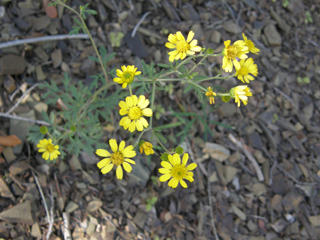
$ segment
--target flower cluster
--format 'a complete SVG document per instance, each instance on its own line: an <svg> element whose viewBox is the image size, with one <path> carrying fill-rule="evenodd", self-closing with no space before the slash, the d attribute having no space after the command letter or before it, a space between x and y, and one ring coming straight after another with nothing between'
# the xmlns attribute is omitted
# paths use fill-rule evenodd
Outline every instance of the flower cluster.
<svg viewBox="0 0 320 240"><path fill-rule="evenodd" d="M59 150L59 146L52 143L52 139L42 139L44 140L40 140L38 144L37 143L38 152L43 153L41 157L47 161L49 158L51 161L57 159L60 154Z"/></svg>

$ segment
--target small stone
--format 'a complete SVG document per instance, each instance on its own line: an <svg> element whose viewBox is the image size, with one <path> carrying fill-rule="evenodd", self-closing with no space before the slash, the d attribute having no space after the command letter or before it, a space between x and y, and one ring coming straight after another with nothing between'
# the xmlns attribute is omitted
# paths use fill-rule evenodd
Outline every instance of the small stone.
<svg viewBox="0 0 320 240"><path fill-rule="evenodd" d="M270 46L280 46L282 43L281 35L278 32L276 28L273 24L268 24L264 29L264 35L265 35Z"/></svg>
<svg viewBox="0 0 320 240"><path fill-rule="evenodd" d="M67 205L65 209L65 212L70 213L71 213L78 209L79 207L79 205L72 201L70 201Z"/></svg>
<svg viewBox="0 0 320 240"><path fill-rule="evenodd" d="M53 67L56 68L60 66L62 62L62 53L60 49L56 49L55 51L51 53L51 58L53 63Z"/></svg>
<svg viewBox="0 0 320 240"><path fill-rule="evenodd" d="M223 117L230 117L234 116L237 111L237 109L236 105L231 103L227 103L223 102L218 108L218 114L222 116Z"/></svg>
<svg viewBox="0 0 320 240"><path fill-rule="evenodd" d="M278 220L273 224L271 226L275 231L275 232L279 233L283 231L288 224L287 221L286 221L282 218Z"/></svg>
<svg viewBox="0 0 320 240"><path fill-rule="evenodd" d="M210 40L211 42L219 44L217 43L220 43L221 39L221 33L219 31L215 30L212 32L212 34Z"/></svg>
<svg viewBox="0 0 320 240"><path fill-rule="evenodd" d="M81 64L80 70L85 73L90 72L90 70L94 68L95 64L95 62L94 61L90 59L86 59L85 61L84 59L82 66Z"/></svg>
<svg viewBox="0 0 320 240"><path fill-rule="evenodd" d="M16 89L16 87L15 80L9 75L8 75L4 77L3 84L5 88L8 92L9 94L13 93Z"/></svg>
<svg viewBox="0 0 320 240"><path fill-rule="evenodd" d="M210 183L217 182L218 180L217 173L215 170L209 177L208 179Z"/></svg>
<svg viewBox="0 0 320 240"><path fill-rule="evenodd" d="M237 24L230 20L231 21L228 21L223 24L223 28L228 32L235 34L241 33L240 32L241 30Z"/></svg>
<svg viewBox="0 0 320 240"><path fill-rule="evenodd" d="M139 209L135 216L133 220L134 223L142 229L143 229L146 221L148 217L148 214L147 214L141 210Z"/></svg>
<svg viewBox="0 0 320 240"><path fill-rule="evenodd" d="M0 191L1 197L9 198L14 199L14 197L10 190L9 189L7 185L1 177L0 179Z"/></svg>
<svg viewBox="0 0 320 240"><path fill-rule="evenodd" d="M234 214L236 214L240 219L244 221L245 219L246 221L246 214L236 206L233 204L231 204L231 208Z"/></svg>
<svg viewBox="0 0 320 240"><path fill-rule="evenodd" d="M0 215L0 219L10 222L15 223L21 223L31 225L33 224L33 220L31 212L31 202L29 201L25 201L25 202L17 204L17 205L9 207L8 209L1 212Z"/></svg>
<svg viewBox="0 0 320 240"><path fill-rule="evenodd" d="M4 157L9 164L17 158L15 154L14 155L12 147L5 147L2 152L2 153L4 156Z"/></svg>
<svg viewBox="0 0 320 240"><path fill-rule="evenodd" d="M286 212L289 212L295 209L297 209L300 204L304 199L305 198L301 195L295 192L289 192L284 198L282 202L282 204Z"/></svg>
<svg viewBox="0 0 320 240"><path fill-rule="evenodd" d="M275 86L278 87L284 82L285 82L286 76L287 78L287 73L283 72L277 72L275 76L273 77L272 81Z"/></svg>
<svg viewBox="0 0 320 240"><path fill-rule="evenodd" d="M260 164L263 164L266 160L263 156L262 152L258 150L256 151L255 151L253 155L254 155L254 156Z"/></svg>
<svg viewBox="0 0 320 240"><path fill-rule="evenodd" d="M282 210L282 203L281 205L282 200L282 196L278 194L276 194L276 196L275 194L271 200L271 207L275 210L279 212L283 211Z"/></svg>
<svg viewBox="0 0 320 240"><path fill-rule="evenodd" d="M266 186L262 183L257 183L253 185L252 188L253 193L257 196L261 196L261 195L266 193L267 191Z"/></svg>
<svg viewBox="0 0 320 240"><path fill-rule="evenodd" d="M200 18L199 14L197 12L190 3L186 3L186 4L182 6L181 11L182 9L182 16L185 21L191 20L194 21L198 21Z"/></svg>
<svg viewBox="0 0 320 240"><path fill-rule="evenodd" d="M224 169L224 174L226 182L227 183L231 182L237 173L238 171L238 169L234 167L230 166L225 166Z"/></svg>
<svg viewBox="0 0 320 240"><path fill-rule="evenodd" d="M309 220L313 226L314 225L315 227L319 227L320 225L320 215L315 215L317 216L311 216L310 215Z"/></svg>
<svg viewBox="0 0 320 240"><path fill-rule="evenodd" d="M249 220L247 224L248 229L252 232L255 233L258 229L258 228L257 224L256 224L250 220Z"/></svg>
<svg viewBox="0 0 320 240"><path fill-rule="evenodd" d="M46 79L46 76L42 69L42 66L40 65L36 66L35 68L37 79L38 81L42 81Z"/></svg>
<svg viewBox="0 0 320 240"><path fill-rule="evenodd" d="M10 74L22 74L24 71L26 66L26 62L25 59L17 55L11 54L10 54L0 58L0 77L1 75Z"/></svg>
<svg viewBox="0 0 320 240"><path fill-rule="evenodd" d="M230 155L230 150L221 145L213 143L207 142L206 141L205 148L203 149L203 153L207 153L214 159L218 160L222 162L227 159Z"/></svg>
<svg viewBox="0 0 320 240"><path fill-rule="evenodd" d="M36 221L32 226L31 229L31 236L39 238L42 236L39 225Z"/></svg>
<svg viewBox="0 0 320 240"><path fill-rule="evenodd" d="M41 46L36 47L34 50L33 50L36 55L41 61L42 62L47 62L49 60L49 56L48 55L43 49Z"/></svg>

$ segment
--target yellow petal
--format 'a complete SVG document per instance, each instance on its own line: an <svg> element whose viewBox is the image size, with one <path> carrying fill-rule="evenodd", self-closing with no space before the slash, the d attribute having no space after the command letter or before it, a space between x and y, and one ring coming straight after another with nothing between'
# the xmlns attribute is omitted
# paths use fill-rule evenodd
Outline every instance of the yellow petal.
<svg viewBox="0 0 320 240"><path fill-rule="evenodd" d="M187 188L188 187L185 181L181 179L180 182L180 183L183 188Z"/></svg>
<svg viewBox="0 0 320 240"><path fill-rule="evenodd" d="M172 165L176 165L181 164L181 158L180 157L176 152L173 156L173 160L174 164Z"/></svg>
<svg viewBox="0 0 320 240"><path fill-rule="evenodd" d="M159 173L164 174L170 174L171 171L169 169L163 168L159 168Z"/></svg>
<svg viewBox="0 0 320 240"><path fill-rule="evenodd" d="M111 162L111 158L105 158L103 159L97 163L97 167L100 169L104 167L110 163Z"/></svg>
<svg viewBox="0 0 320 240"><path fill-rule="evenodd" d="M111 171L114 165L115 164L111 163L105 166L105 167L101 169L102 174L105 174Z"/></svg>
<svg viewBox="0 0 320 240"><path fill-rule="evenodd" d="M130 173L132 170L132 168L130 164L126 162L123 162L123 167L126 172Z"/></svg>
<svg viewBox="0 0 320 240"><path fill-rule="evenodd" d="M150 103L148 99L147 99L142 103L140 104L142 105L137 105L142 109L146 108L149 104Z"/></svg>
<svg viewBox="0 0 320 240"><path fill-rule="evenodd" d="M143 104L144 103L146 99L144 95L143 95L139 96L139 97L137 105L142 108Z"/></svg>
<svg viewBox="0 0 320 240"><path fill-rule="evenodd" d="M170 174L166 174L164 175L163 175L159 178L160 182L164 182L169 180L171 177L171 175Z"/></svg>
<svg viewBox="0 0 320 240"><path fill-rule="evenodd" d="M135 162L133 160L129 159L125 159L125 161L130 163L134 165L135 165Z"/></svg>
<svg viewBox="0 0 320 240"><path fill-rule="evenodd" d="M138 99L136 95L132 95L131 97L133 104L133 106L136 106L138 101Z"/></svg>
<svg viewBox="0 0 320 240"><path fill-rule="evenodd" d="M153 115L153 112L151 108L146 108L142 110L142 114L145 116L150 117Z"/></svg>
<svg viewBox="0 0 320 240"><path fill-rule="evenodd" d="M175 49L176 47L177 46L172 43L168 42L164 45L168 48L171 49Z"/></svg>
<svg viewBox="0 0 320 240"><path fill-rule="evenodd" d="M186 153L183 155L182 164L184 166L185 166L188 160L188 156L189 158L188 153Z"/></svg>
<svg viewBox="0 0 320 240"><path fill-rule="evenodd" d="M188 34L187 39L187 43L188 43L193 39L194 35L195 35L193 31L190 31Z"/></svg>
<svg viewBox="0 0 320 240"><path fill-rule="evenodd" d="M50 159L49 158L49 151L48 153L47 151L43 153L42 158L46 160Z"/></svg>
<svg viewBox="0 0 320 240"><path fill-rule="evenodd" d="M143 126L141 122L141 121L138 120L140 119L136 120L136 127L138 131L142 131L143 130Z"/></svg>
<svg viewBox="0 0 320 240"><path fill-rule="evenodd" d="M148 123L146 119L142 117L139 119L142 124L145 128L147 128L149 124Z"/></svg>
<svg viewBox="0 0 320 240"><path fill-rule="evenodd" d="M109 144L113 152L117 152L118 148L118 147L117 143L115 139L110 139L109 142Z"/></svg>
<svg viewBox="0 0 320 240"><path fill-rule="evenodd" d="M197 166L197 164L196 163L192 163L187 166L187 170L190 171L196 168Z"/></svg>
<svg viewBox="0 0 320 240"><path fill-rule="evenodd" d="M123 171L121 165L119 165L116 170L116 174L117 178L121 180L123 177Z"/></svg>
<svg viewBox="0 0 320 240"><path fill-rule="evenodd" d="M121 153L124 149L125 145L125 141L121 141L119 145L119 150Z"/></svg>
<svg viewBox="0 0 320 240"><path fill-rule="evenodd" d="M169 186L173 188L176 188L178 186L179 180L175 178L173 178L169 181L168 186Z"/></svg>
<svg viewBox="0 0 320 240"><path fill-rule="evenodd" d="M165 168L170 170L171 168L172 170L172 166L169 162L165 161L161 161L161 166ZM170 154L168 157L171 156Z"/></svg>

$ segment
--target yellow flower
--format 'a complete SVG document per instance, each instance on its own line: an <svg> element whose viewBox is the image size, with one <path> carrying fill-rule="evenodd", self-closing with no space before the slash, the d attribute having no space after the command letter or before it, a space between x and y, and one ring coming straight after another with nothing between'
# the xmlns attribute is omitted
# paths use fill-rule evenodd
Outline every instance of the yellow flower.
<svg viewBox="0 0 320 240"><path fill-rule="evenodd" d="M236 69L240 68L240 65L237 59L237 58L242 59L246 59L247 57L246 53L249 53L248 48L249 47L245 46L245 42L241 40L236 41L233 45L230 45L231 41L229 40L228 40L224 42L225 47L223 51L223 61L222 68L227 72L232 72L233 68L233 64L234 65Z"/></svg>
<svg viewBox="0 0 320 240"><path fill-rule="evenodd" d="M168 154L168 158L169 162L165 161L162 161L161 164L163 168L160 168L159 171L163 175L158 179L162 182L168 181L172 176L172 178L167 185L170 187L175 188L177 187L179 182L183 188L187 188L187 184L186 183L183 179L187 179L188 181L193 182L194 181L193 176L193 172L189 172L197 167L197 163L191 163L190 165L186 166L186 164L188 160L188 155L186 152L183 156L182 163L181 162L181 158L176 152L173 156Z"/></svg>
<svg viewBox="0 0 320 240"><path fill-rule="evenodd" d="M208 91L204 94L209 98L210 104L214 104L214 100L215 101L213 96L216 96L216 93L212 91L211 87L208 87Z"/></svg>
<svg viewBox="0 0 320 240"><path fill-rule="evenodd" d="M134 78L136 75L140 75L142 73L139 71L135 71L138 69L133 65L131 66L121 66L122 71L119 69L116 70L117 74L118 77L113 79L113 81L118 83L121 84L122 84L122 88L126 88L128 84L130 84L133 82Z"/></svg>
<svg viewBox="0 0 320 240"><path fill-rule="evenodd" d="M153 145L149 142L143 142L140 147L140 153L143 153L144 150L146 155L154 154Z"/></svg>
<svg viewBox="0 0 320 240"><path fill-rule="evenodd" d="M58 158L58 155L60 155L59 148L59 146L57 145L52 144L52 139L43 139L42 141L41 139L37 145L37 148L39 148L38 152L43 152L42 157L43 159L47 160L50 158L51 161Z"/></svg>
<svg viewBox="0 0 320 240"><path fill-rule="evenodd" d="M238 103L238 107L240 107L240 106L241 100L245 106L246 105L247 105L248 100L248 96L252 96L252 93L250 92L250 88L245 85L240 85L231 89L230 92L231 97L235 98L235 102Z"/></svg>
<svg viewBox="0 0 320 240"><path fill-rule="evenodd" d="M249 51L255 54L259 54L258 53L260 50L257 48L256 48L254 43L250 40L248 40L244 33L242 35L246 46L247 46Z"/></svg>
<svg viewBox="0 0 320 240"><path fill-rule="evenodd" d="M116 165L116 175L118 179L122 179L123 177L123 172L122 167L123 167L125 171L130 173L132 169L131 165L128 163L135 164L135 162L129 158L136 156L136 152L132 149L134 149L132 145L130 145L125 148L125 141L121 141L118 149L118 145L115 139L109 139L109 144L113 152L112 154L110 153L106 150L102 149L98 149L96 150L96 154L101 157L107 157L98 162L97 165L99 169L101 169L102 174L106 174L112 170L114 165Z"/></svg>
<svg viewBox="0 0 320 240"><path fill-rule="evenodd" d="M236 69L236 73L235 76L244 83L249 83L249 80L254 80L254 77L249 74L251 74L255 76L257 76L258 72L258 68L256 64L254 64L254 62L252 58L246 59L248 60L242 59L240 62L240 68L238 69Z"/></svg>
<svg viewBox="0 0 320 240"><path fill-rule="evenodd" d="M149 104L149 100L144 97L146 96L142 95L138 99L136 95L134 95L126 97L126 101L120 101L119 105L121 109L119 110L120 115L127 115L120 120L120 126L123 126L125 130L129 129L130 132L134 132L137 127L137 131L141 131L149 125L147 121L143 116L152 117L153 113L152 109L148 108L146 108Z"/></svg>
<svg viewBox="0 0 320 240"><path fill-rule="evenodd" d="M183 60L188 55L194 55L196 51L197 52L200 52L202 48L200 46L196 46L198 42L197 40L192 40L194 36L194 32L190 31L188 35L187 40L185 40L185 38L179 30L176 34L170 34L168 37L168 41L170 41L165 44L165 46L170 49L176 49L168 53L169 57L169 61L172 62L179 59Z"/></svg>

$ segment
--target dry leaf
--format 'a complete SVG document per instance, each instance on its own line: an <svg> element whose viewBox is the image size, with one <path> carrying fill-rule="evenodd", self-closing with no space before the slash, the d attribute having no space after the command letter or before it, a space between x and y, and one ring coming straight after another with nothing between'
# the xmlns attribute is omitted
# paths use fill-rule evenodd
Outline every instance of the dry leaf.
<svg viewBox="0 0 320 240"><path fill-rule="evenodd" d="M43 0L43 5L47 16L51 18L57 18L57 11L55 6L48 6L49 3L52 3L47 0Z"/></svg>
<svg viewBox="0 0 320 240"><path fill-rule="evenodd" d="M13 147L22 143L20 139L17 136L13 135L8 135L10 136L5 136L7 137L0 136L0 145L6 146L9 147Z"/></svg>

